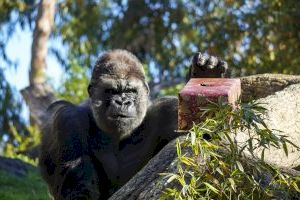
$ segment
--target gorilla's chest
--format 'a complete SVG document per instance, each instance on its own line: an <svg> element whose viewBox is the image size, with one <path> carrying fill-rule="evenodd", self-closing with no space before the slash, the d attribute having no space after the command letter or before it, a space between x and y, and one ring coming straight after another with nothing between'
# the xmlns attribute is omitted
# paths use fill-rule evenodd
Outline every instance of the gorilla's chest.
<svg viewBox="0 0 300 200"><path fill-rule="evenodd" d="M141 146L137 148L132 148L125 149L116 155L116 159L118 163L118 172L119 180L121 183L126 182L136 173L144 166L151 157L148 151L145 151L145 149L143 145L139 145Z"/></svg>
<svg viewBox="0 0 300 200"><path fill-rule="evenodd" d="M101 164L105 173L110 181L117 184L121 185L125 183L136 173L144 166L151 157L151 151L145 141L142 141L137 143L131 144L127 144L120 150L116 152L111 149L102 150L100 149L94 149L93 151L96 158Z"/></svg>

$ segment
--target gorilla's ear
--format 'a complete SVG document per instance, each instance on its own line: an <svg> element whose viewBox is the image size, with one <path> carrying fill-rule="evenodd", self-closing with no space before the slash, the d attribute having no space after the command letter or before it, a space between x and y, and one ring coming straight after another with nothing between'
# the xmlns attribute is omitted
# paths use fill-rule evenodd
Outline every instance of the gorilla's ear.
<svg viewBox="0 0 300 200"><path fill-rule="evenodd" d="M91 97L93 92L92 93L93 87L91 84L89 84L87 89L88 91L89 97Z"/></svg>

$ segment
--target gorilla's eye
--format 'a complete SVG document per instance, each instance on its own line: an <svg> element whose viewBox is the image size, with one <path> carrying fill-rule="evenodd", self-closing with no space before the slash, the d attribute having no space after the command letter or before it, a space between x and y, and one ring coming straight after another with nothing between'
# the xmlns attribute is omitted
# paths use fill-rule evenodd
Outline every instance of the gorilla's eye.
<svg viewBox="0 0 300 200"><path fill-rule="evenodd" d="M137 89L135 88L130 88L126 90L126 93L135 93L133 94L137 93Z"/></svg>
<svg viewBox="0 0 300 200"><path fill-rule="evenodd" d="M112 88L107 88L109 89L105 89L104 92L106 94L117 94L118 92L116 89Z"/></svg>

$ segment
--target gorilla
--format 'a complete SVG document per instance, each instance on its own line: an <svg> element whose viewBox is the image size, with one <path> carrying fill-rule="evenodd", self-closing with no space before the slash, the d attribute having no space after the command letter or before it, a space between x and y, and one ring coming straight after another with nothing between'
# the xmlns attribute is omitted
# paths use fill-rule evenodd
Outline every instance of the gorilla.
<svg viewBox="0 0 300 200"><path fill-rule="evenodd" d="M176 97L163 97L150 102L149 97L149 90L142 64L133 54L124 50L111 50L99 57L94 67L90 83L88 87L89 99L78 105L65 101L57 101L50 105L47 111L47 120L44 125L39 162L42 176L48 185L49 191L53 198L57 200L68 199L106 199L124 184L170 141L178 136L177 130L177 106L178 102ZM210 56L204 56L200 52L194 56L191 68L187 78L206 76L209 70L212 77L222 77L227 67L225 62Z"/></svg>

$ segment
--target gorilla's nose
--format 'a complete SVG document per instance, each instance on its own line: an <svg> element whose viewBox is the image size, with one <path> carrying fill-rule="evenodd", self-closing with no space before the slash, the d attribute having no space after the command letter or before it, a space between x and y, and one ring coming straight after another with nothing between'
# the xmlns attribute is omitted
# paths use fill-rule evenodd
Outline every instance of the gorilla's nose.
<svg viewBox="0 0 300 200"><path fill-rule="evenodd" d="M115 99L114 102L117 106L131 106L132 105L132 101L128 99L118 98L120 99Z"/></svg>
<svg viewBox="0 0 300 200"><path fill-rule="evenodd" d="M123 104L123 100L121 99L115 99L114 102L117 106L122 106Z"/></svg>
<svg viewBox="0 0 300 200"><path fill-rule="evenodd" d="M130 100L124 100L123 103L123 105L127 106L131 106L132 105L132 101Z"/></svg>

